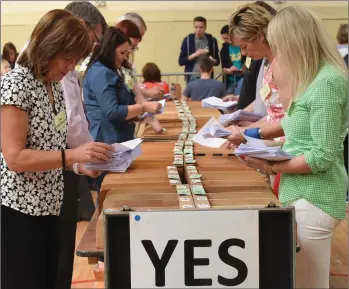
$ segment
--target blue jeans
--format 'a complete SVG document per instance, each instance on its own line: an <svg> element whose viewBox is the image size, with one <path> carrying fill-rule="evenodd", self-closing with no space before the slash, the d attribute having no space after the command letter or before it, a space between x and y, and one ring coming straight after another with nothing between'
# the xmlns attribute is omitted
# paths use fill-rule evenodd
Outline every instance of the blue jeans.
<svg viewBox="0 0 349 289"><path fill-rule="evenodd" d="M243 79L245 78L241 78L236 84L232 83L229 83L228 85L227 94L241 95L240 94L243 82Z"/></svg>

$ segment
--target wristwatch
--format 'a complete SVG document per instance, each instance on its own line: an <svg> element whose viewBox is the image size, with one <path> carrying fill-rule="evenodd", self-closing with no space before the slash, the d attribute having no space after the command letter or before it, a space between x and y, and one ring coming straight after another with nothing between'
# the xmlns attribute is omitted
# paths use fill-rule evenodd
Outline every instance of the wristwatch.
<svg viewBox="0 0 349 289"><path fill-rule="evenodd" d="M262 139L264 138L262 134L262 129L260 128L259 127L258 132L259 138Z"/></svg>

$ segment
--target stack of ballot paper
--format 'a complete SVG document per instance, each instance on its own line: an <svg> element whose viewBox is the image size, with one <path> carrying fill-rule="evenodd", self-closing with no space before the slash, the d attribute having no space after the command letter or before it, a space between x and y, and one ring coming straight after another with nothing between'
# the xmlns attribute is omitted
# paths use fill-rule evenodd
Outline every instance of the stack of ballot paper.
<svg viewBox="0 0 349 289"><path fill-rule="evenodd" d="M163 113L165 107L166 99L164 99L157 102L160 103L162 107L161 108L159 112L155 114L160 114ZM140 117L142 119L147 118L145 117L150 116L154 115L154 114L147 112L143 113Z"/></svg>
<svg viewBox="0 0 349 289"><path fill-rule="evenodd" d="M116 143L111 145L115 150L112 156L109 160L102 163L97 164L93 163L88 163L86 166L87 169L99 170L100 171L121 172L125 172L134 160L142 154L140 143L141 145L142 139L137 138L133 140L122 143Z"/></svg>
<svg viewBox="0 0 349 289"><path fill-rule="evenodd" d="M211 108L223 110L227 110L232 108L237 105L238 102L236 101L229 101L225 102L220 98L218 98L213 96L202 100L202 107L205 108Z"/></svg>
<svg viewBox="0 0 349 289"><path fill-rule="evenodd" d="M243 110L239 110L235 112L230 114L224 114L219 117L219 119L218 119L221 124L225 126L232 122L237 121L248 121L255 122L263 118L263 115L261 114L250 112L248 112Z"/></svg>
<svg viewBox="0 0 349 289"><path fill-rule="evenodd" d="M213 148L219 148L228 140L219 137L213 136L211 135L211 131L215 136L216 132L215 128L211 128L217 126L218 127L222 128L222 127L216 119L212 117L200 130L195 136L194 135L193 141L203 146L205 146Z"/></svg>
<svg viewBox="0 0 349 289"><path fill-rule="evenodd" d="M262 159L272 161L282 161L292 159L294 156L285 152L278 146L269 147L264 144L263 140L262 140L246 136L244 133L243 135L247 141L247 144L242 144L237 148L235 149L234 154L237 156L245 155L248 156Z"/></svg>
<svg viewBox="0 0 349 289"><path fill-rule="evenodd" d="M205 128L205 137L226 137L230 135L231 133L231 131L223 127L219 122L215 120L214 122L212 121L210 125Z"/></svg>

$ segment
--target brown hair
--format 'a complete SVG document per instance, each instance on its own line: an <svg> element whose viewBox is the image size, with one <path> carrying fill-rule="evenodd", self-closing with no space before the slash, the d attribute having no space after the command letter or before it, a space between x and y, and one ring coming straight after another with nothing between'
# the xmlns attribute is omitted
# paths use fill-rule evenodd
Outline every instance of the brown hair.
<svg viewBox="0 0 349 289"><path fill-rule="evenodd" d="M14 44L10 42L8 42L4 45L2 55L2 58L6 60L10 63L10 54L11 50L14 50L15 54L15 61L18 56L18 53Z"/></svg>
<svg viewBox="0 0 349 289"><path fill-rule="evenodd" d="M208 57L206 56L204 56L200 58L199 62L199 66L202 72L204 73L204 72L208 73L212 70L214 65L212 60Z"/></svg>
<svg viewBox="0 0 349 289"><path fill-rule="evenodd" d="M193 21L194 22L203 22L206 28L207 25L207 21L206 18L205 18L201 16L198 16L194 18Z"/></svg>
<svg viewBox="0 0 349 289"><path fill-rule="evenodd" d="M339 44L348 44L348 24L341 24L337 33L337 40Z"/></svg>
<svg viewBox="0 0 349 289"><path fill-rule="evenodd" d="M267 9L261 6L261 3L253 3L251 4L246 4L239 7L232 13L228 20L229 24L230 31L229 35L237 35L242 39L246 41L254 41L257 37L259 33L264 34L266 43L268 25L271 20L273 16Z"/></svg>
<svg viewBox="0 0 349 289"><path fill-rule="evenodd" d="M134 38L142 40L142 36L141 35L138 27L135 23L130 20L126 20L123 20L115 25L115 27L121 30L130 38Z"/></svg>
<svg viewBox="0 0 349 289"><path fill-rule="evenodd" d="M144 82L161 82L161 72L157 65L154 63L146 63L142 70L142 76L144 80Z"/></svg>
<svg viewBox="0 0 349 289"><path fill-rule="evenodd" d="M88 56L91 50L92 44L86 28L81 24L79 20L68 11L60 9L56 9L48 12L41 18L35 27L30 37L30 41L27 47L18 59L18 64L28 67L37 78L39 78L47 74L48 72L50 62L57 56L73 57L78 61Z"/></svg>
<svg viewBox="0 0 349 289"><path fill-rule="evenodd" d="M98 61L111 70L116 72L117 68L115 66L115 50L120 46L125 43L130 43L129 39L123 31L117 28L113 27L108 27L106 30L101 42L96 45L93 52L89 63L87 68L85 72L85 76L93 64Z"/></svg>

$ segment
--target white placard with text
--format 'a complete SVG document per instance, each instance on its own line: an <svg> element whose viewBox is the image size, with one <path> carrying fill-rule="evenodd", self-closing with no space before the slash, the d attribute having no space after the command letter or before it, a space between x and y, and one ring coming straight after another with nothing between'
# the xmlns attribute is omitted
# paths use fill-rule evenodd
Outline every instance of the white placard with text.
<svg viewBox="0 0 349 289"><path fill-rule="evenodd" d="M211 211L179 211L157 212L130 212L130 240L131 262L131 288L259 288L259 210L213 210Z"/></svg>

